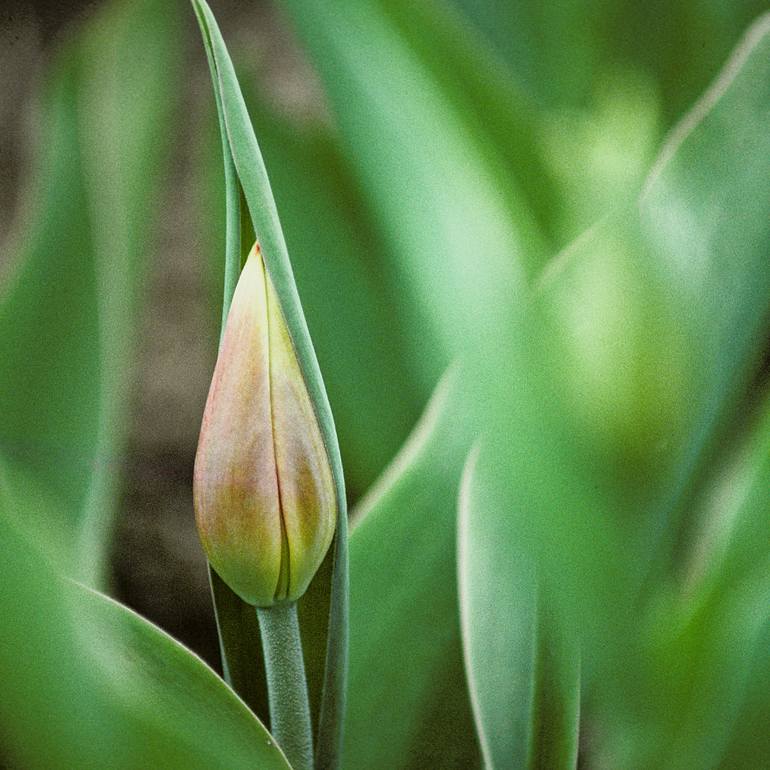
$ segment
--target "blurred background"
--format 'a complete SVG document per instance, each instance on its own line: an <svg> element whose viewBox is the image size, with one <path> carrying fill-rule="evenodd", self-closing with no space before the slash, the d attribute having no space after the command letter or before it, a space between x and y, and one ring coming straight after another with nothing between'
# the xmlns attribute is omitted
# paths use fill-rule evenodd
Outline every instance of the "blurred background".
<svg viewBox="0 0 770 770"><path fill-rule="evenodd" d="M208 66L190 5L163 0L72 2L6 0L0 13L0 289L5 301L1 433L10 475L26 490L41 488L33 516L45 517L50 490L69 504L44 523L63 561L80 552L94 556L74 569L76 577L109 590L220 668L205 562L192 521L191 476L200 420L217 349L224 242L224 201L221 149ZM714 77L745 29L766 4L752 0L686 0L640 4L626 0L555 3L458 0L392 5L394 67L351 78L340 61L314 66L283 8L261 0L223 0L211 4L232 54L268 168L300 291L337 423L351 506L355 505L397 452L418 419L449 358L420 336L433 317L415 301L413 273L391 269L438 235L442 220L417 217L428 199L455 205L469 188L471 210L490 182L528 236L524 268L530 277L598 219L636 196L666 134ZM390 126L386 118L402 90L425 105L414 134ZM380 108L384 144L395 149L362 161L362 149L376 144ZM452 271L435 256L437 304ZM355 36L356 22L341 14L333 34ZM432 139L456 176L447 177L440 158L424 159ZM391 186L388 201L378 198L373 178ZM86 509L84 522L50 524ZM448 226L437 242L450 244L455 233ZM72 392L82 400L57 401L58 394ZM445 187L458 191L458 200L443 199Z"/></svg>
<svg viewBox="0 0 770 770"><path fill-rule="evenodd" d="M128 421L126 445L117 465L110 469L119 485L117 518L110 557L113 594L190 646L218 670L220 663L204 556L198 540L192 512L191 477L200 421L215 357L218 327L220 232L224 214L222 180L217 177L221 157L208 67L192 9L183 3L174 3L174 17L167 44L174 46L174 72L159 73L162 79L174 75L172 104L173 139L159 135L152 140L164 143L164 154L159 159L158 205L160 209L146 241L146 271L141 280L142 304L136 323L138 333L133 363L127 371ZM0 223L3 278L13 268L12 227L27 218L35 161L39 156L41 90L62 53L90 22L109 11L110 0L95 2L12 2L4 5L0 27ZM269 3L243 1L222 4L216 11L224 33L238 57L244 79L258 87L276 114L301 122L311 119L328 121L320 87L284 21ZM211 190L202 195L198 187L208 173L214 176ZM55 180L66 195L67 178Z"/></svg>

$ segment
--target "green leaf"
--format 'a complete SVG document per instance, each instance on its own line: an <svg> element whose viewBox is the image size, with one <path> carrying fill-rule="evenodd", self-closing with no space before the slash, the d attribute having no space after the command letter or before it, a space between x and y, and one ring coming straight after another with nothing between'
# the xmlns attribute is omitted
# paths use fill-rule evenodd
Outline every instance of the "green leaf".
<svg viewBox="0 0 770 770"><path fill-rule="evenodd" d="M543 234L550 235L561 195L549 170L549 164L541 143L542 117L519 86L515 73L511 74L485 43L446 0L426 0L418 4L404 0L370 1L370 12L393 25L407 54L417 57L444 99L451 104L478 142L487 162L500 172L497 181L502 193L511 197L512 214L517 214L521 195L526 200ZM526 256L528 267L538 267L535 253Z"/></svg>
<svg viewBox="0 0 770 770"><path fill-rule="evenodd" d="M480 352L469 368L469 401L488 430L484 443L494 460L493 501L510 518L511 550L521 541L530 545L545 583L557 601L560 620L581 633L585 684L604 721L624 720L625 742L656 755L666 731L660 724L678 709L666 695L688 685L687 654L673 655L658 669L653 640L639 630L649 626L682 628L681 614L658 607L678 580L676 562L690 541L696 501L719 466L718 461L740 432L741 415L765 350L770 291L770 218L770 17L756 22L716 83L671 137L637 207L604 219L560 255L546 271L522 320L511 309L509 326L490 327L476 341ZM699 636L716 639L721 628L712 618ZM698 723L701 732L718 731L714 714ZM625 757L610 759L612 766L657 766L625 763ZM680 682L659 689L658 682L667 677ZM745 609L735 605L736 624Z"/></svg>
<svg viewBox="0 0 770 770"><path fill-rule="evenodd" d="M0 716L4 755L26 768L98 768L107 763L114 768L160 767L220 768L289 768L265 729L216 674L198 658L148 622L107 597L58 575L47 561L15 528L3 476L0 480L0 536L4 545L0 574L4 589L0 594L0 607L4 620L0 632L0 672L5 686Z"/></svg>
<svg viewBox="0 0 770 770"><path fill-rule="evenodd" d="M403 298L396 310L409 331L409 357L421 366L420 386L429 389L462 345L480 317L501 302L514 302L521 294L526 270L538 264L544 245L534 217L512 176L500 174L500 166L490 161L487 133L477 130L481 115L467 116L385 10L384 4L373 2L286 0L288 10L321 74L362 187L392 256L387 269L403 288ZM445 61L454 62L454 51Z"/></svg>
<svg viewBox="0 0 770 770"><path fill-rule="evenodd" d="M248 206L256 237L260 244L266 267L277 294L319 424L334 478L337 501L337 529L331 555L333 566L330 580L326 662L322 682L311 682L310 687L322 691L317 735L316 756L319 767L337 766L341 746L347 670L348 596L347 510L343 473L333 418L294 280L285 242L264 164L230 57L210 9L203 0L193 0L206 43L210 48L218 83L217 95L236 172Z"/></svg>
<svg viewBox="0 0 770 770"><path fill-rule="evenodd" d="M260 634L253 608L241 599L208 565L209 579L217 629L224 679L249 705L256 714L268 716L265 668L261 653ZM241 268L243 247L242 234L241 190L227 135L218 73L207 25L196 7L213 86L224 168L225 204L224 242L225 254L222 288L223 292L220 331L219 337L221 341Z"/></svg>
<svg viewBox="0 0 770 770"><path fill-rule="evenodd" d="M245 602L226 585L213 569L209 566L210 584L219 640L224 679L247 704L255 714L267 720L269 713L266 674L262 653L260 631L254 608Z"/></svg>
<svg viewBox="0 0 770 770"><path fill-rule="evenodd" d="M539 586L537 570L524 540L520 542L515 520L489 504L478 464L483 451L479 443L472 452L466 464L460 494L458 532L458 572L464 655L471 701L486 768L576 768L577 759L580 698L578 645L556 628L555 613L549 610L547 594Z"/></svg>
<svg viewBox="0 0 770 770"><path fill-rule="evenodd" d="M641 200L642 227L654 251L672 303L680 307L680 318L691 337L696 369L692 374L693 422L681 463L683 486L718 435L724 421L734 414L747 381L751 378L762 357L770 302L770 267L766 258L770 234L770 221L766 215L770 204L770 133L767 129L770 113L770 15L765 15L752 26L716 81L677 128L664 147Z"/></svg>
<svg viewBox="0 0 770 770"><path fill-rule="evenodd" d="M351 768L475 767L479 760L462 672L454 551L456 498L463 461L469 441L457 419L458 372L448 374L438 387L422 419L395 460L354 513L351 541L351 636L350 687L344 763Z"/></svg>
<svg viewBox="0 0 770 770"><path fill-rule="evenodd" d="M731 733L730 742L719 763L720 770L731 770L731 768L750 768L760 766L770 752L770 738L765 730L766 716L770 707L770 661L766 652L770 644L770 623L766 623L763 631L756 644L750 665L745 696Z"/></svg>
<svg viewBox="0 0 770 770"><path fill-rule="evenodd" d="M461 9L468 23L481 31L488 42L507 64L511 75L519 80L540 104L573 106L584 102L592 85L610 69L619 67L654 76L663 97L668 120L678 118L714 75L717 63L725 58L751 20L767 8L760 0L683 0L675 5L658 0L643 7L629 0L602 2L511 5L490 0L454 0L453 4Z"/></svg>
<svg viewBox="0 0 770 770"><path fill-rule="evenodd" d="M728 461L720 464L711 488L705 496L708 508L685 579L685 592L671 596L661 611L652 614L648 627L657 678L655 688L660 707L669 718L659 720L657 741L649 741L650 731L634 747L653 747L649 754L635 759L636 765L678 768L704 767L724 753L726 745L745 742L740 731L743 718L756 718L744 702L752 696L752 669L759 669L760 682L766 677L756 659L770 623L770 500L766 491L770 488L770 401L766 396L758 414L752 414L746 431ZM725 766L748 767L761 763L761 755L751 743L740 750L754 753L757 760ZM685 671L674 676L670 673L677 665Z"/></svg>
<svg viewBox="0 0 770 770"><path fill-rule="evenodd" d="M68 564L68 572L91 584L102 581L114 503L117 459L123 437L128 398L127 386L153 202L158 189L161 153L168 136L168 121L179 52L171 4L146 0L140 3L117 3L105 8L57 58L43 97L40 146L33 194L27 199L22 222L11 245L12 271L0 297L0 389L9 396L0 415L0 449L17 478L23 476L57 503L50 508L25 512L25 528L54 543L60 562Z"/></svg>

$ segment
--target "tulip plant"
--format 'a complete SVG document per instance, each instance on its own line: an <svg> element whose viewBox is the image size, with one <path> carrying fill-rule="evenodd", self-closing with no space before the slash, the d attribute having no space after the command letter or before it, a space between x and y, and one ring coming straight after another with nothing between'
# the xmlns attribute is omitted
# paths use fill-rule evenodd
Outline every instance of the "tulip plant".
<svg viewBox="0 0 770 770"><path fill-rule="evenodd" d="M301 130L269 105L233 60L207 0L192 0L211 77L218 135L196 137L203 203L201 225L200 252L210 250L223 287L219 341L191 475L192 510L209 574L222 676L179 642L108 594L105 574L129 368L149 218L179 72L178 20L190 9L160 0L116 1L62 56L42 102L40 181L31 221L14 240L16 259L0 300L0 529L0 682L0 763L16 768L258 768L262 770L388 770L406 768L757 770L769 764L770 679L770 15L755 19L708 88L659 143L659 127L684 108L686 79L709 75L704 39L721 55L729 43L727 15L694 0L659 15L660 50L639 52L631 38L648 24L643 12L623 1L575 8L436 0L282 0L279 4L317 74L325 114ZM638 68L620 66L599 32L617 23L604 4L623 20L623 49Z"/></svg>

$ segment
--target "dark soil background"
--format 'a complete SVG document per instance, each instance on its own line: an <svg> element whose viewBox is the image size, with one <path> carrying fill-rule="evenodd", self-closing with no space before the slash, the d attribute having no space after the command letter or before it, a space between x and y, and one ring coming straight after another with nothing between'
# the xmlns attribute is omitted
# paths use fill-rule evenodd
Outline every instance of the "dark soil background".
<svg viewBox="0 0 770 770"><path fill-rule="evenodd" d="M211 342L210 289L199 252L194 209L195 120L178 120L161 209L168 212L159 224L148 264L147 289L133 376L130 426L121 482L122 486L113 551L111 592L219 668L218 650L205 561L194 526L191 489L192 470L199 426L215 355ZM104 1L3 0L0 12L0 180L0 232L6 235L12 222L32 150L27 141L30 116L47 61L73 25L92 14ZM216 6L218 21L235 51L247 44L255 51L254 71L265 91L282 99L288 112L317 108L316 95L292 39L269 5L255 0L233 0ZM192 10L186 22L185 89L179 109L194 114L212 97L207 65Z"/></svg>

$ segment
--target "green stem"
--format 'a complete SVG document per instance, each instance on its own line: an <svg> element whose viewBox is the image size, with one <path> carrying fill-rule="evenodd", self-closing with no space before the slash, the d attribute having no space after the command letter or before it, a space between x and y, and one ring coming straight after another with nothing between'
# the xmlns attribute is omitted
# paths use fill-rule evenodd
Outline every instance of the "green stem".
<svg viewBox="0 0 770 770"><path fill-rule="evenodd" d="M256 608L260 626L267 678L271 728L271 733L284 752L294 770L313 770L312 731L307 687L296 602L265 608Z"/></svg>

